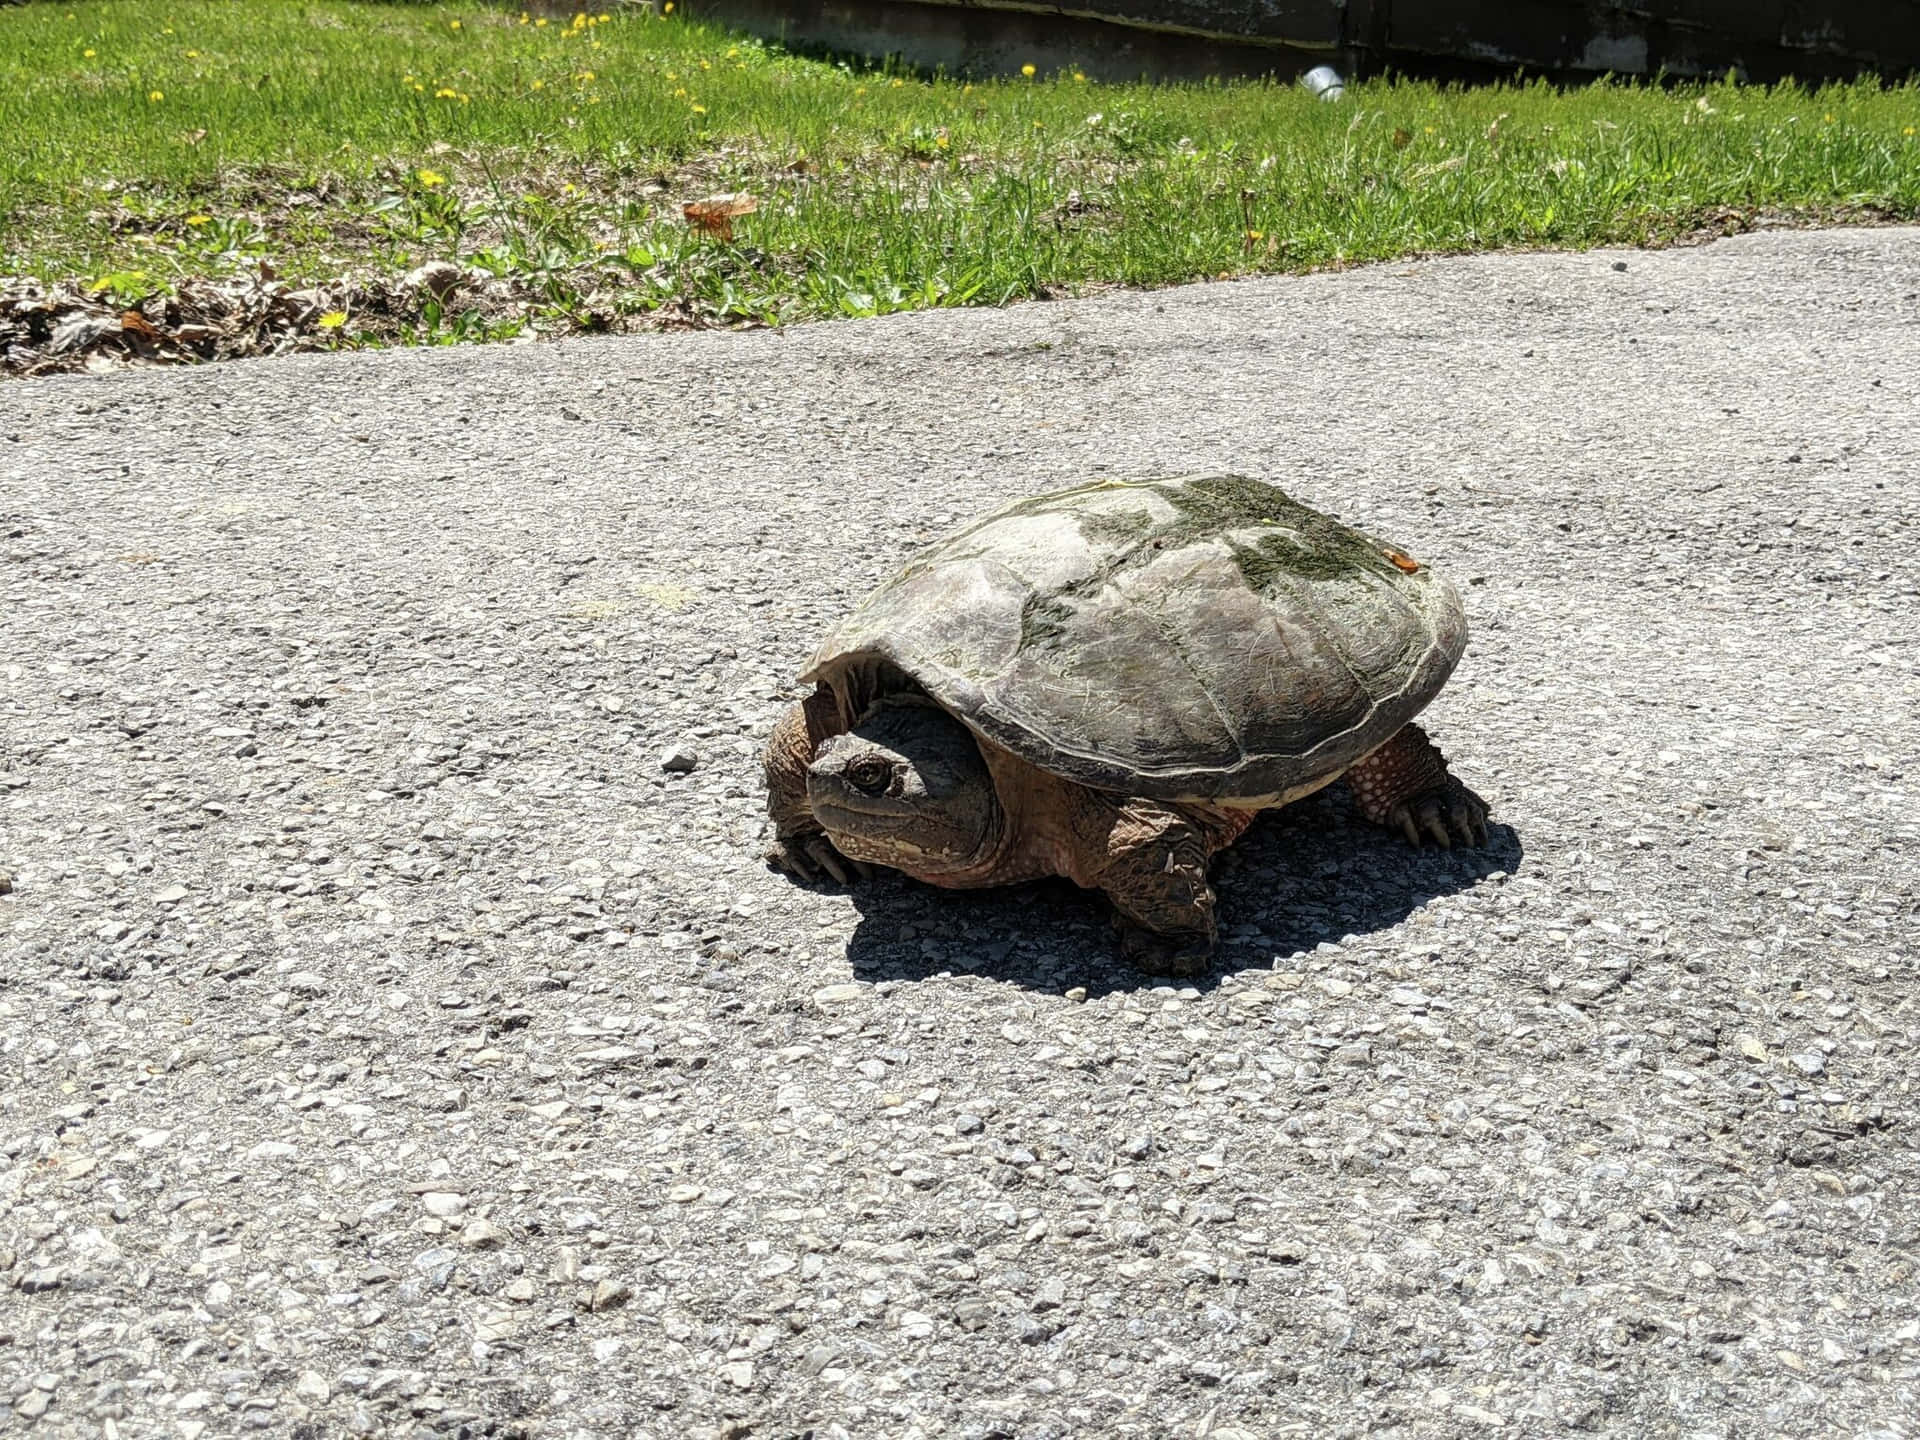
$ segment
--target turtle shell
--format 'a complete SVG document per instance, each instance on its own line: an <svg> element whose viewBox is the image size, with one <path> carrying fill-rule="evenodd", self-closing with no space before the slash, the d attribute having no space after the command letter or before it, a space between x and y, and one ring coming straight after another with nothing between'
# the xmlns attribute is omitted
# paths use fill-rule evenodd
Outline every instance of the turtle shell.
<svg viewBox="0 0 1920 1440"><path fill-rule="evenodd" d="M828 638L803 678L872 697L892 666L982 736L1035 765L1085 785L1159 798L1247 807L1279 803L1323 785L1397 731L1436 694L1465 648L1466 623L1456 588L1401 551L1297 502L1270 485L1236 476L1203 475L1144 482L1100 482L1016 502L937 540L871 594Z"/></svg>

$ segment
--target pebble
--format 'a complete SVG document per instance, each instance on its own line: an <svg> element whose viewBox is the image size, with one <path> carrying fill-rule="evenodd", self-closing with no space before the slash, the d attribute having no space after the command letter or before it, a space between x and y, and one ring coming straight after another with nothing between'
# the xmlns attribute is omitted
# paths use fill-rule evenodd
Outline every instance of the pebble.
<svg viewBox="0 0 1920 1440"><path fill-rule="evenodd" d="M901 1332L906 1338L919 1340L928 1338L934 1333L935 1323L933 1317L923 1312L912 1310L906 1310L901 1313L899 1323Z"/></svg>
<svg viewBox="0 0 1920 1440"><path fill-rule="evenodd" d="M295 1379L294 1393L301 1398L317 1405L326 1405L331 1399L333 1388L329 1381L319 1373L310 1369L301 1371Z"/></svg>
<svg viewBox="0 0 1920 1440"><path fill-rule="evenodd" d="M679 741L662 751L658 759L658 766L663 772L681 774L690 773L696 769L701 759L699 752L689 742Z"/></svg>
<svg viewBox="0 0 1920 1440"><path fill-rule="evenodd" d="M475 1218L467 1222L460 1232L460 1239L463 1246L472 1249L496 1249L506 1244L511 1237L504 1228L485 1218Z"/></svg>
<svg viewBox="0 0 1920 1440"><path fill-rule="evenodd" d="M631 1287L625 1283L610 1279L604 1279L595 1284L589 1306L593 1312L602 1312L624 1305L633 1293Z"/></svg>

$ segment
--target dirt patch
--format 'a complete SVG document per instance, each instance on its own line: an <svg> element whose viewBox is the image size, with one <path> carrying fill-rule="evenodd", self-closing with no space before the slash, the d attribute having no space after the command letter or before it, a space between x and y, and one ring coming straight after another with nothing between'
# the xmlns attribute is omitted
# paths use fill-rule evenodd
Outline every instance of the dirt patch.
<svg viewBox="0 0 1920 1440"><path fill-rule="evenodd" d="M400 278L371 277L296 287L263 272L230 280L187 279L167 293L122 306L71 281L47 285L31 280L0 281L0 378L182 364L293 352L531 338L547 335L711 328L751 328L754 322L714 315L692 299L673 300L643 313L625 313L612 295L588 290L572 308L557 308L549 288L533 278L484 276L438 261Z"/></svg>

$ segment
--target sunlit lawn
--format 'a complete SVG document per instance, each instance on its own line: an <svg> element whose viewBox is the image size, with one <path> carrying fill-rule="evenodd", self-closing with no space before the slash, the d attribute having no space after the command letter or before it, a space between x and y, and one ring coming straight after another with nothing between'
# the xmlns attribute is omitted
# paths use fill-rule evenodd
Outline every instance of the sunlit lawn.
<svg viewBox="0 0 1920 1440"><path fill-rule="evenodd" d="M1920 89L1867 83L1830 89L1441 87L1389 81L1356 85L1335 105L1283 84L1106 87L1069 74L980 83L865 71L799 59L733 34L639 11L546 20L470 5L381 5L332 0L83 0L0 9L0 272L99 283L125 302L189 276L216 276L265 262L293 280L401 272L434 257L516 280L531 301L507 326L792 319L1016 298L1105 283L1144 284L1486 247L1654 242L1702 227L1737 227L1761 211L1819 218L1920 214ZM689 226L682 205L719 192L752 194L759 208L736 219L731 240ZM397 339L463 334L451 313Z"/></svg>

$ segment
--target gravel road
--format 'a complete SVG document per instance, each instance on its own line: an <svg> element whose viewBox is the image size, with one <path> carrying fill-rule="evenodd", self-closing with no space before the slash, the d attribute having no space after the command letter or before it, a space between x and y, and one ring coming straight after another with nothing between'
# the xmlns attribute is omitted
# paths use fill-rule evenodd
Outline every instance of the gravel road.
<svg viewBox="0 0 1920 1440"><path fill-rule="evenodd" d="M1250 1437L1293 1435L1911 1436L1920 1433L1920 1196L1915 1079L1920 911L1920 230L1764 234L1671 253L1502 256L771 332L315 357L8 385L0 402L0 1111L0 1432L87 1436ZM1251 473L1400 543L1462 583L1475 640L1428 723L1500 822L1485 853L1418 854L1356 822L1340 788L1262 822L1222 864L1223 963L1205 984L1157 985L1117 965L1102 903L1059 885L954 897L884 878L851 894L796 885L766 870L756 752L823 627L916 543L989 504L1087 477L1223 467Z"/></svg>

